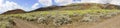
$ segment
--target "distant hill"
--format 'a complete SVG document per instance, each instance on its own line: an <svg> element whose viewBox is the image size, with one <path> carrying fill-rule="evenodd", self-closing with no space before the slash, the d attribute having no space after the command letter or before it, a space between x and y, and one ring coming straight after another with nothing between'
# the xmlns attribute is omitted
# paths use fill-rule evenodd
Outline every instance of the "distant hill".
<svg viewBox="0 0 120 28"><path fill-rule="evenodd" d="M74 10L78 9L76 10L80 9L79 10L92 9L120 9L120 6L111 4L103 4L91 3L81 3L77 4L72 4L65 6L52 6L39 8L32 11L30 11L30 12L41 11L45 11L58 10ZM10 10L2 14L15 14L22 13L26 13L24 10L20 9L13 9L15 10ZM29 13L29 12L28 12L28 13Z"/></svg>
<svg viewBox="0 0 120 28"><path fill-rule="evenodd" d="M97 8L102 9L120 9L120 6L111 4L103 4L91 3L82 3L78 4L72 4L65 6L54 6L44 7L33 10L34 11L43 11L56 10L65 10L78 9L82 10L92 8L94 9L95 8L99 9Z"/></svg>
<svg viewBox="0 0 120 28"><path fill-rule="evenodd" d="M16 14L21 13L25 13L25 11L21 9L13 9L15 10L10 10L6 12L2 13L5 14Z"/></svg>
<svg viewBox="0 0 120 28"><path fill-rule="evenodd" d="M85 9L94 8L92 9L96 8L99 9L97 8L102 9L120 9L120 6L118 5L109 4L108 2L108 4L104 4L92 3L81 3L77 4L72 4L67 6L70 7L78 8L79 7L81 9ZM76 6L78 7L75 7Z"/></svg>
<svg viewBox="0 0 120 28"><path fill-rule="evenodd" d="M44 11L55 10L66 7L67 6L51 6L47 7L44 7L33 10L34 11Z"/></svg>

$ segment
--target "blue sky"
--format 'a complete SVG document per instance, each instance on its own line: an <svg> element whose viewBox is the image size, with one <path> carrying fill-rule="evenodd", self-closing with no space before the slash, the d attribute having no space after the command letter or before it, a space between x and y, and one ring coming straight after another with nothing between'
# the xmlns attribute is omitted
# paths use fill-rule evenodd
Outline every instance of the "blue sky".
<svg viewBox="0 0 120 28"><path fill-rule="evenodd" d="M25 10L25 11L29 11L34 10L41 7L45 7L55 5L62 6L74 3L91 3L89 2L94 3L104 3L102 4L106 3L110 3L113 4L120 5L120 0L0 0L0 13L6 12L6 11L15 9L19 8Z"/></svg>
<svg viewBox="0 0 120 28"><path fill-rule="evenodd" d="M23 10L31 10L33 8L31 8L34 4L38 2L38 0L6 0L9 1L14 2L18 4L19 5L25 9Z"/></svg>
<svg viewBox="0 0 120 28"><path fill-rule="evenodd" d="M6 1L11 1L16 3L23 7L28 8L32 7L35 3L38 3L38 0L8 0ZM52 5L60 5L60 4L55 2L55 0L50 0L52 1ZM39 3L39 7L43 7L45 6ZM82 0L73 0L73 2L78 1L80 2Z"/></svg>
<svg viewBox="0 0 120 28"><path fill-rule="evenodd" d="M38 0L7 0L10 1L15 2L16 3L23 7L28 8L29 8L34 4L38 2Z"/></svg>
<svg viewBox="0 0 120 28"><path fill-rule="evenodd" d="M45 7L49 6L56 5L60 6L65 5L78 1L80 2L82 0L0 0L0 5L3 5L0 7L0 11L1 9L5 9L1 11L8 11L8 9L13 10L11 9L21 8L26 11L30 11L41 7ZM15 6L14 7L14 5L15 5ZM7 8L6 9L6 7L7 7Z"/></svg>

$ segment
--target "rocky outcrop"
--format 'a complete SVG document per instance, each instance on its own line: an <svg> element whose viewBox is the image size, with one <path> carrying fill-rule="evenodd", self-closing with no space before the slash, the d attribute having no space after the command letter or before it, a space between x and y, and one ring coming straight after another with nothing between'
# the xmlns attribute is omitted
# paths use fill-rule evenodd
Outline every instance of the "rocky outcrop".
<svg viewBox="0 0 120 28"><path fill-rule="evenodd" d="M6 12L2 13L5 14L16 14L21 13L25 13L25 11L21 9L13 9L15 10L10 10Z"/></svg>

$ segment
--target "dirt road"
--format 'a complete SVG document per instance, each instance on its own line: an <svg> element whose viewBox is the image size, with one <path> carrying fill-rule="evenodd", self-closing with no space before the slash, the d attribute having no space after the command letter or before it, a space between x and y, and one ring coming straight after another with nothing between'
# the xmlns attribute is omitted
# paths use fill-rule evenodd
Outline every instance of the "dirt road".
<svg viewBox="0 0 120 28"><path fill-rule="evenodd" d="M95 26L91 27L92 28L120 28L120 16L119 16L112 18L105 21Z"/></svg>
<svg viewBox="0 0 120 28"><path fill-rule="evenodd" d="M14 19L15 24L16 22L16 26L13 27L15 28L39 28L39 26L33 24L23 20L19 19Z"/></svg>
<svg viewBox="0 0 120 28"><path fill-rule="evenodd" d="M115 16L117 17L114 17L105 21L100 23L93 26L94 25L90 25L90 27L85 26L84 28L120 28L120 16ZM42 25L41 27L38 25L33 24L29 22L19 19L15 19L14 21L16 24L17 25L13 27L16 28L42 28ZM70 27L72 28L76 28L77 27L72 26L74 27ZM80 27L78 26L77 28L81 28L81 25ZM82 28L83 28L83 27L82 26Z"/></svg>

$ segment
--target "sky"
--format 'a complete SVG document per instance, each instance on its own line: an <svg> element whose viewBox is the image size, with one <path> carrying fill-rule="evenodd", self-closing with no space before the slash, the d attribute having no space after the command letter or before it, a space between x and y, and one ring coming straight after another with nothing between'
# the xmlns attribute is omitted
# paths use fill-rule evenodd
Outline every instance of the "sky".
<svg viewBox="0 0 120 28"><path fill-rule="evenodd" d="M41 7L45 7L55 5L59 6L63 6L74 3L91 3L89 2L94 3L100 3L104 4L108 3L118 5L120 5L120 0L0 0L0 14L5 12L9 10L18 9L16 8L22 9L26 11L31 11Z"/></svg>

